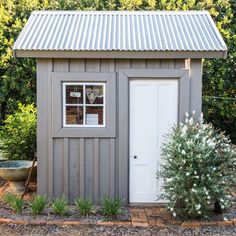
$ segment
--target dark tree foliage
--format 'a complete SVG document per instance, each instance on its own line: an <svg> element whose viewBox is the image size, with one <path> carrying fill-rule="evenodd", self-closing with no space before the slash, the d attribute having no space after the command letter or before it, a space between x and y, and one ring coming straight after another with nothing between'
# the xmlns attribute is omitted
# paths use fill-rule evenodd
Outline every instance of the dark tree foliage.
<svg viewBox="0 0 236 236"><path fill-rule="evenodd" d="M235 32L236 24L236 0L230 0L153 0L57 0L1 0L0 5L0 102L0 124L7 114L12 113L16 108L18 102L27 103L35 102L36 96L36 78L35 60L31 59L14 59L12 53L12 46L17 36L26 22L30 14L34 10L208 10L216 23L227 44L229 51L227 58L223 59L212 59L204 60L203 77L203 109L205 118L208 122L212 122L215 126L224 130L233 137L236 136L236 100L226 98L236 98L236 78L235 74L236 62L236 36ZM212 98L212 96L217 97L224 97L222 98Z"/></svg>

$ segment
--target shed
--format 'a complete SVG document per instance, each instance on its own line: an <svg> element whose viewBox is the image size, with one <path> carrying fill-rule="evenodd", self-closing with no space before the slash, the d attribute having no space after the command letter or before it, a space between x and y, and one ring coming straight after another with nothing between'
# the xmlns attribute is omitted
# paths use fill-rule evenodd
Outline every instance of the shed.
<svg viewBox="0 0 236 236"><path fill-rule="evenodd" d="M38 193L54 197L64 195L72 201L77 197L91 197L96 204L102 196L119 196L127 203L150 203L157 202L157 196L161 191L161 181L157 180L155 174L161 163L161 147L163 136L173 124L184 119L185 113L195 110L197 115L201 113L202 93L202 58L220 58L226 56L227 48L210 15L205 11L166 12L156 11L115 12L111 11L37 11L32 13L14 45L14 56L19 57L32 57L37 59L37 96L38 116L37 137L38 159Z"/></svg>

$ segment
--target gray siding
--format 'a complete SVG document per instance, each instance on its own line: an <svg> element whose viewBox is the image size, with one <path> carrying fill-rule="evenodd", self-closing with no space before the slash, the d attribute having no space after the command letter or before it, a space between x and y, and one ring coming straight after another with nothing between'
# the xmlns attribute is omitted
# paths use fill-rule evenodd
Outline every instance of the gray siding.
<svg viewBox="0 0 236 236"><path fill-rule="evenodd" d="M91 197L96 203L103 195L108 195L113 196L118 195L125 198L128 202L128 157L119 158L118 150L123 141L119 139L119 125L121 122L117 120L116 128L117 130L116 138L82 138L84 137L76 138L52 138L52 95L52 87L50 77L50 72L117 72L121 69L126 68L176 68L176 69L188 67L191 63L185 63L184 59L172 60L154 60L150 59L146 60L112 59L37 59L38 75L38 89L37 93L38 97L38 193L56 197L64 194L72 201L76 196L87 197ZM201 60L193 60L191 64L195 71L195 77L192 75L194 79L192 86L196 86L197 83L201 83ZM201 109L201 97L192 97L191 109L196 107L198 111ZM199 96L200 90L195 91L192 87L193 96ZM119 81L117 81L117 90L119 87ZM119 113L117 105L117 115Z"/></svg>

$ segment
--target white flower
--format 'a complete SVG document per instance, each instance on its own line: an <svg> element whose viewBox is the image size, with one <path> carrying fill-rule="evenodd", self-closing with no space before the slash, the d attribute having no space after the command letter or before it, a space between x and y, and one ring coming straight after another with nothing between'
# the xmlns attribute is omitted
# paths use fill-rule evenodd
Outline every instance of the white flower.
<svg viewBox="0 0 236 236"><path fill-rule="evenodd" d="M228 221L228 220L225 216L223 219L224 221Z"/></svg>
<svg viewBox="0 0 236 236"><path fill-rule="evenodd" d="M192 113L192 115L195 115L195 110L193 110Z"/></svg>
<svg viewBox="0 0 236 236"><path fill-rule="evenodd" d="M209 201L207 201L207 204L210 205L212 203Z"/></svg>
<svg viewBox="0 0 236 236"><path fill-rule="evenodd" d="M214 142L210 142L208 143L209 147L213 147L214 148L215 147L215 143Z"/></svg>
<svg viewBox="0 0 236 236"><path fill-rule="evenodd" d="M182 129L182 134L185 135L187 131L188 128L185 124Z"/></svg>
<svg viewBox="0 0 236 236"><path fill-rule="evenodd" d="M210 196L207 196L207 199L210 199Z"/></svg>
<svg viewBox="0 0 236 236"><path fill-rule="evenodd" d="M193 187L191 190L192 192L196 192L196 191Z"/></svg>
<svg viewBox="0 0 236 236"><path fill-rule="evenodd" d="M166 182L170 182L174 179L173 178L170 178L166 179Z"/></svg>
<svg viewBox="0 0 236 236"><path fill-rule="evenodd" d="M195 188L197 186L195 182L193 185Z"/></svg>
<svg viewBox="0 0 236 236"><path fill-rule="evenodd" d="M194 171L195 176L197 173L197 171Z"/></svg>
<svg viewBox="0 0 236 236"><path fill-rule="evenodd" d="M210 177L209 173L208 175L207 173L207 177Z"/></svg>
<svg viewBox="0 0 236 236"><path fill-rule="evenodd" d="M195 176L195 178L199 179L199 176Z"/></svg>
<svg viewBox="0 0 236 236"><path fill-rule="evenodd" d="M195 209L198 210L202 207L201 206L200 204L196 205L195 204Z"/></svg>
<svg viewBox="0 0 236 236"><path fill-rule="evenodd" d="M192 125L193 124L193 120L192 116L189 120L189 124Z"/></svg>
<svg viewBox="0 0 236 236"><path fill-rule="evenodd" d="M201 213L201 211L198 211L199 216Z"/></svg>
<svg viewBox="0 0 236 236"><path fill-rule="evenodd" d="M201 123L203 123L203 113L201 113L200 118Z"/></svg>
<svg viewBox="0 0 236 236"><path fill-rule="evenodd" d="M171 208L170 207L170 211L173 211L175 209Z"/></svg>
<svg viewBox="0 0 236 236"><path fill-rule="evenodd" d="M181 154L182 153L184 156L186 154L185 150L182 150Z"/></svg>
<svg viewBox="0 0 236 236"><path fill-rule="evenodd" d="M185 158L183 161L184 165L186 162Z"/></svg>
<svg viewBox="0 0 236 236"><path fill-rule="evenodd" d="M189 117L189 115L187 111L185 114L186 117Z"/></svg>
<svg viewBox="0 0 236 236"><path fill-rule="evenodd" d="M189 176L191 174L188 172L186 172L186 176Z"/></svg>
<svg viewBox="0 0 236 236"><path fill-rule="evenodd" d="M220 199L220 202L224 202L224 200L222 199Z"/></svg>
<svg viewBox="0 0 236 236"><path fill-rule="evenodd" d="M173 216L176 217L176 212L173 212Z"/></svg>
<svg viewBox="0 0 236 236"><path fill-rule="evenodd" d="M213 169L215 172L216 168L216 167L214 167Z"/></svg>

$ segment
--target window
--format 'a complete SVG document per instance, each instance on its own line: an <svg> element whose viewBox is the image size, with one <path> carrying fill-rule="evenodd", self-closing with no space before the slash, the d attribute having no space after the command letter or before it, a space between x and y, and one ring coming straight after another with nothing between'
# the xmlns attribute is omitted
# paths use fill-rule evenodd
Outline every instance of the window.
<svg viewBox="0 0 236 236"><path fill-rule="evenodd" d="M106 88L105 83L96 83L88 82L82 83L68 82L64 82L63 85L63 127L105 127L105 96L106 98L105 92Z"/></svg>

